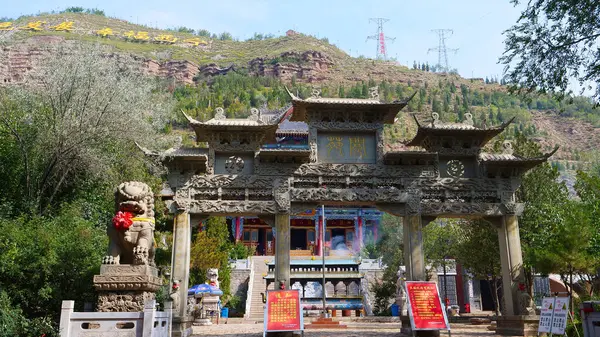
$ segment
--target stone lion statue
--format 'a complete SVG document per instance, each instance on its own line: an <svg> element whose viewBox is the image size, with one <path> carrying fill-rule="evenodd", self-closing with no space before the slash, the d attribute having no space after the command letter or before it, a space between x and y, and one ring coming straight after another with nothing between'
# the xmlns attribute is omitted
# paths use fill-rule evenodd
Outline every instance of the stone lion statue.
<svg viewBox="0 0 600 337"><path fill-rule="evenodd" d="M218 269L214 268L209 268L207 271L206 278L207 276L207 284L208 284L217 288L218 289L220 289L219 285L218 276Z"/></svg>
<svg viewBox="0 0 600 337"><path fill-rule="evenodd" d="M119 264L154 265L154 230L155 226L154 211L154 198L152 190L147 184L135 181L121 183L115 191L115 202L116 214L112 221L112 225L108 225L107 232L109 239L108 255L103 258L102 264Z"/></svg>

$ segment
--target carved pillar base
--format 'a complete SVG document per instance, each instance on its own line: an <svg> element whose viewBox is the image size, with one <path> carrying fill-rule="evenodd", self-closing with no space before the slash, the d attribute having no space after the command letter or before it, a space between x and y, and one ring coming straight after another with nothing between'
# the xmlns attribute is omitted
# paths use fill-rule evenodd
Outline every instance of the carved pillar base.
<svg viewBox="0 0 600 337"><path fill-rule="evenodd" d="M101 265L100 275L94 275L94 285L98 293L97 311L104 312L139 312L143 311L145 302L151 300L155 299L155 293L162 283L162 281L158 276L158 269L147 265Z"/></svg>

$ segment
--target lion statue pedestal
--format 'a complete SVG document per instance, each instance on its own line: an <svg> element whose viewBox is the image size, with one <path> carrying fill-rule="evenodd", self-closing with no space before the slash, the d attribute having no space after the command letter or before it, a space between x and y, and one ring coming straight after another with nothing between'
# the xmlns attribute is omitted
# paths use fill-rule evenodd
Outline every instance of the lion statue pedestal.
<svg viewBox="0 0 600 337"><path fill-rule="evenodd" d="M108 254L103 258L100 275L94 275L94 285L99 294L97 310L103 312L138 312L143 311L145 302L155 299L155 293L162 284L162 280L158 275L158 270L154 265L154 199L152 191L149 186L143 183L134 181L121 183L115 191L116 214L112 222L107 229L109 240Z"/></svg>

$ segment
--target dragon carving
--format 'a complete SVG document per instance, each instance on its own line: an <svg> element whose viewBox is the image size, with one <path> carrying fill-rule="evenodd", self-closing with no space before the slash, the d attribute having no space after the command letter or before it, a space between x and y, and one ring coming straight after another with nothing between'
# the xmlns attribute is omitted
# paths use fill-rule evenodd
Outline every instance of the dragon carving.
<svg viewBox="0 0 600 337"><path fill-rule="evenodd" d="M154 211L154 196L152 190L147 184L141 182L134 181L122 183L118 186L115 193L116 214L112 221L112 225L108 225L107 232L109 239L108 253L103 259L102 264L123 264L146 265L154 266L154 230L155 226Z"/></svg>

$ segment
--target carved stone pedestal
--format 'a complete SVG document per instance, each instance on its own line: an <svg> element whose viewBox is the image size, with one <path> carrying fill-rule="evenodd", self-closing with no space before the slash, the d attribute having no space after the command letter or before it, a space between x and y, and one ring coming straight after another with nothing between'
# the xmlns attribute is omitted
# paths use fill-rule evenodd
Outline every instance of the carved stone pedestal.
<svg viewBox="0 0 600 337"><path fill-rule="evenodd" d="M158 269L154 267L146 265L101 265L100 275L94 275L94 285L98 293L98 298L97 311L104 312L140 312L144 311L144 303L155 298L155 293L162 283L162 281L158 276Z"/></svg>
<svg viewBox="0 0 600 337"><path fill-rule="evenodd" d="M516 315L514 316L500 316L496 318L496 334L500 335L509 336L537 336L538 325L539 321L539 316L533 315Z"/></svg>

